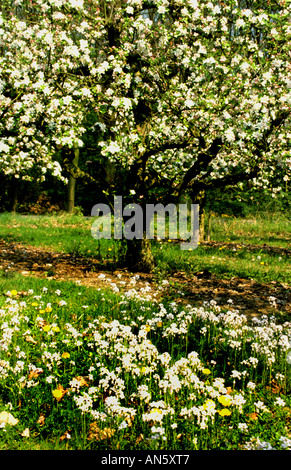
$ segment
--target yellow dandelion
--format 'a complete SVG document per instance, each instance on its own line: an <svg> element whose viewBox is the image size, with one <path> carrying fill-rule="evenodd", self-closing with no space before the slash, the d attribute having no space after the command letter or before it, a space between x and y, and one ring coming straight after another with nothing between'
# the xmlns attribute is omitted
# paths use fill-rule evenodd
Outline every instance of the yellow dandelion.
<svg viewBox="0 0 291 470"><path fill-rule="evenodd" d="M52 391L52 393L54 397L55 398L59 401L62 397L63 395L62 390L58 389L56 389Z"/></svg>
<svg viewBox="0 0 291 470"><path fill-rule="evenodd" d="M151 329L152 328L148 325L147 326L146 324L145 329L148 333Z"/></svg>
<svg viewBox="0 0 291 470"><path fill-rule="evenodd" d="M206 368L205 367L202 371L203 374L207 375L211 374L211 373L210 369Z"/></svg>
<svg viewBox="0 0 291 470"><path fill-rule="evenodd" d="M31 305L34 307L37 307L38 305L38 303L37 302L33 302Z"/></svg>
<svg viewBox="0 0 291 470"><path fill-rule="evenodd" d="M11 295L13 296L17 295L18 292L17 291L13 289L13 290L10 291Z"/></svg>
<svg viewBox="0 0 291 470"><path fill-rule="evenodd" d="M52 309L51 307L46 307L45 312L49 313L53 310Z"/></svg>
<svg viewBox="0 0 291 470"><path fill-rule="evenodd" d="M47 332L50 331L51 328L50 325L44 325L43 327L43 331Z"/></svg>
<svg viewBox="0 0 291 470"><path fill-rule="evenodd" d="M69 390L65 390L62 385L59 384L57 387L57 389L53 390L52 393L54 397L58 401L60 401L63 397L68 391Z"/></svg>
<svg viewBox="0 0 291 470"><path fill-rule="evenodd" d="M229 416L231 415L231 411L229 409L223 408L223 409L219 411L219 415L224 417L225 416Z"/></svg>
<svg viewBox="0 0 291 470"><path fill-rule="evenodd" d="M67 352L62 353L62 356L61 356L63 359L70 358L70 354Z"/></svg>
<svg viewBox="0 0 291 470"><path fill-rule="evenodd" d="M223 406L227 407L225 406L230 406L232 402L231 398L228 396L221 396L218 398L219 404L220 402Z"/></svg>
<svg viewBox="0 0 291 470"><path fill-rule="evenodd" d="M57 326L53 327L52 326L52 331L56 332L60 332L60 328Z"/></svg>

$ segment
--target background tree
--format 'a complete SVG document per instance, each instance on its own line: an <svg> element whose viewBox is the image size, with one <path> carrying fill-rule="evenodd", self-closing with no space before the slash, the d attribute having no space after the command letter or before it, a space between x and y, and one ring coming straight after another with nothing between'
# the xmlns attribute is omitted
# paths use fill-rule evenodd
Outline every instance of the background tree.
<svg viewBox="0 0 291 470"><path fill-rule="evenodd" d="M264 6L259 2L241 2L231 0L224 3L189 0L124 1L36 0L31 21L28 9L24 21L16 17L2 19L1 36L6 48L0 63L2 119L0 129L0 144L4 157L1 165L2 171L26 175L36 166L44 172L52 163L56 150L62 149L65 168L75 177L82 177L95 182L99 191L107 194L109 198L118 193L127 200L144 204L162 198L163 202L179 200L186 193L203 207L208 189L220 188L248 180L268 179L271 171L279 167L290 174L290 155L288 147L290 140L290 6L284 2L270 2ZM94 178L90 172L78 167L74 161L74 147L82 148L87 130L88 116L94 116L95 142L101 149L95 165L106 169L107 178ZM153 263L146 241L133 240L128 247L128 263L141 269L152 269Z"/></svg>

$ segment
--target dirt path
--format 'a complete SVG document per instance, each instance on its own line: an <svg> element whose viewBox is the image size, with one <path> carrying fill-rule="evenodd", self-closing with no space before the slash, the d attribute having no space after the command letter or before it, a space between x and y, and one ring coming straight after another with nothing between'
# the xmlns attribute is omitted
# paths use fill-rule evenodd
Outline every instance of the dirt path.
<svg viewBox="0 0 291 470"><path fill-rule="evenodd" d="M228 299L233 300L231 306L250 316L259 316L263 314L270 314L280 311L285 319L291 320L291 286L273 281L267 284L262 284L253 280L241 278L221 279L211 274L207 271L193 275L180 272L176 272L167 278L168 284L158 285L152 274L136 273L134 275L125 269L107 270L101 266L97 259L49 251L42 248L16 243L10 243L0 239L0 267L4 272L16 271L26 275L32 275L44 278L51 278L61 281L77 281L82 285L98 288L107 286L113 288L117 287L121 290L135 289L139 291L148 291L150 295L157 299L167 296L178 302L185 302L200 306L205 301L215 300L221 306L229 306ZM269 297L275 297L278 307L276 311L270 304Z"/></svg>

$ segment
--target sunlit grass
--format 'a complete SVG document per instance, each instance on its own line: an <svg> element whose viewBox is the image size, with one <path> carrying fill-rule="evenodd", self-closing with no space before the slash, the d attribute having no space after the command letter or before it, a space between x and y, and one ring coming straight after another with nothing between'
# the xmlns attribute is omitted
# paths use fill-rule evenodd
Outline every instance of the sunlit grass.
<svg viewBox="0 0 291 470"><path fill-rule="evenodd" d="M72 245L79 243L80 248L80 252L85 252L89 249L96 250L99 241L93 239L91 235L91 228L94 218L68 214L39 216L4 213L0 215L0 236L12 241L17 241L34 245L41 245L63 251L71 249ZM228 242L277 246L289 248L291 239L291 228L290 219L282 214L277 214L267 213L255 218L215 217L211 216L211 231L210 233L211 241ZM206 237L208 232L206 216Z"/></svg>
<svg viewBox="0 0 291 470"><path fill-rule="evenodd" d="M179 245L168 242L171 246L163 247L155 246L154 252L158 261L158 265L162 271L167 272L178 270L193 273L206 269L222 278L241 277L250 279L254 279L260 282L266 282L271 280L279 282L291 283L290 258L287 254L273 253L266 250L262 247L254 250L249 250L247 246L231 248L228 244L219 247L199 246L196 250L184 252L181 252Z"/></svg>
<svg viewBox="0 0 291 470"><path fill-rule="evenodd" d="M273 213L263 213L256 217L241 218L231 217L211 217L211 230L210 232L211 240L216 241L226 242L226 241L249 244L278 246L284 248L290 247L291 237L291 231L290 216L279 213ZM208 233L208 220L206 226L206 230Z"/></svg>
<svg viewBox="0 0 291 470"><path fill-rule="evenodd" d="M160 242L153 241L153 250L159 269L166 274L172 270L181 270L194 273L203 269L207 269L211 272L225 278L234 276L252 278L260 282L267 282L271 280L290 284L291 280L290 263L288 254L284 253L284 249L290 246L291 229L289 219L283 215L266 214L254 219L243 219L231 217L213 217L210 236L212 241L223 243L216 247L201 244L195 251L181 251L177 243L164 241ZM114 263L118 262L120 243L113 240L95 240L91 234L91 230L93 219L72 215L28 216L5 214L0 214L0 237L9 242L15 241L66 253L72 253L84 256L93 256L99 258L100 262L107 261ZM282 253L268 251L264 244L276 247L282 247ZM256 245L259 247L249 250L248 245ZM233 246L234 243L242 246Z"/></svg>

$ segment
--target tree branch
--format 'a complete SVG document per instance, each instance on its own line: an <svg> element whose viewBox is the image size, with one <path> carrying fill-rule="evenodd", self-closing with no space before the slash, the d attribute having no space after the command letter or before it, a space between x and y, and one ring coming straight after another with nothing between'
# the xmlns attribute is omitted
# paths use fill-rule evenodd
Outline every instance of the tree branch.
<svg viewBox="0 0 291 470"><path fill-rule="evenodd" d="M162 152L164 152L168 150L178 150L183 149L188 147L192 143L188 140L185 141L178 144L177 143L169 144L165 144L155 148L149 150L143 154L143 159L146 161L152 156Z"/></svg>
<svg viewBox="0 0 291 470"><path fill-rule="evenodd" d="M181 195L182 191L185 190L190 183L201 171L206 170L211 161L216 157L220 150L223 144L221 137L217 137L212 143L208 150L204 152L200 152L197 159L194 164L190 167L184 176L178 188L178 194Z"/></svg>
<svg viewBox="0 0 291 470"><path fill-rule="evenodd" d="M241 172L233 174L226 175L221 178L207 182L200 182L194 181L188 188L197 194L203 190L206 190L216 188L220 188L237 184L238 182L254 178L259 175L260 170L259 166L255 166L250 172Z"/></svg>
<svg viewBox="0 0 291 470"><path fill-rule="evenodd" d="M191 142L187 140L183 141L185 142L169 144L166 143L158 147L149 150L139 156L133 165L130 172L128 174L127 180L127 184L133 186L137 184L140 188L144 188L146 166L147 162L150 157L159 153L164 152L167 150L178 150L189 147Z"/></svg>
<svg viewBox="0 0 291 470"><path fill-rule="evenodd" d="M202 171L206 169L211 161L217 156L222 145L222 139L217 137L213 142L208 151L199 153L197 160L185 175L179 187L178 194L181 195L182 191L188 187L192 192L195 186L195 194L197 194L201 191L213 188L225 187L236 184L247 179L251 179L259 175L260 167L256 165L248 172L241 172L224 176L225 177L207 182L191 181ZM260 159L262 159L262 151L265 151L268 147L267 138L272 134L273 130L283 124L285 120L289 117L291 111L283 110L272 122L270 128L265 131L262 139L255 144L254 154Z"/></svg>
<svg viewBox="0 0 291 470"><path fill-rule="evenodd" d="M290 116L291 112L290 110L285 110L280 112L276 118L271 122L271 124L270 128L266 130L263 136L263 137L256 145L258 149L264 148L267 144L266 145L266 140L272 133L274 129L280 127L289 116Z"/></svg>

